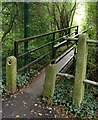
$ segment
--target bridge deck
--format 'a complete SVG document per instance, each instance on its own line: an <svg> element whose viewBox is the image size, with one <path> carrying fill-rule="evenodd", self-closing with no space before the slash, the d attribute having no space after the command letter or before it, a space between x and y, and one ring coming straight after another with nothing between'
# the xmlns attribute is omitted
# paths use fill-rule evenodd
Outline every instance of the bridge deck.
<svg viewBox="0 0 98 120"><path fill-rule="evenodd" d="M32 82L28 87L24 89L24 91L32 94L35 96L40 96L42 93L43 86L45 77L45 70L44 68L36 78L35 76L35 80L32 80ZM71 51L63 58L56 64L56 71L57 73L64 68L64 67L74 55L74 50Z"/></svg>

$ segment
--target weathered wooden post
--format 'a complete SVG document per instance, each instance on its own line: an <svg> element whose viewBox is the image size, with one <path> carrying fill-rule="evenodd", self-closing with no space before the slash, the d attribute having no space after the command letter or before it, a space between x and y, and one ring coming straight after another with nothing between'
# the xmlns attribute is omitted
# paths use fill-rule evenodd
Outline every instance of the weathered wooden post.
<svg viewBox="0 0 98 120"><path fill-rule="evenodd" d="M86 76L86 72L87 58L87 41L86 43L87 39L87 35L86 34L82 34L79 36L77 48L76 64L75 77L74 88L73 103L78 106L80 106L81 103L83 99L84 93L84 83L83 82Z"/></svg>
<svg viewBox="0 0 98 120"><path fill-rule="evenodd" d="M16 82L17 68L17 61L15 57L13 56L11 56L7 58L6 63L6 88L8 92L12 94L16 92Z"/></svg>
<svg viewBox="0 0 98 120"><path fill-rule="evenodd" d="M47 100L48 103L51 103L54 92L55 87L56 75L56 68L55 64L49 64L46 70L45 79L44 85L43 88L43 93L42 94L43 98L47 98L44 100Z"/></svg>

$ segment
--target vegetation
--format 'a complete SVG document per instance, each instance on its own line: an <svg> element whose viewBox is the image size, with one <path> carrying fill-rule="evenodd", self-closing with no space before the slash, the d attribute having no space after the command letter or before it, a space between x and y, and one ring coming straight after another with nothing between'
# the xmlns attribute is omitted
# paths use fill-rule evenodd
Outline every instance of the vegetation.
<svg viewBox="0 0 98 120"><path fill-rule="evenodd" d="M3 83L5 83L5 69L6 59L9 55L10 56L14 54L13 48L14 50L14 43L13 45L14 40L16 40L24 38L25 31L24 28L24 24L27 24L26 29L28 29L28 36L32 36L45 33L48 32L58 29L62 29L62 28L71 26L73 21L73 17L75 12L76 6L76 2L74 3L66 3L68 2L62 3L35 3L37 2L28 3L28 11L25 11L24 5L26 4L19 2L15 3L17 2L7 3L9 2L3 2L2 5L2 33L3 31L2 39L3 57L2 55L3 63ZM39 39L35 41L32 41L28 43L28 51L29 51L38 47L52 40L53 37L51 36L47 36L49 37L44 37ZM50 50L51 50L51 46L47 46L46 48L40 51L40 50L28 55L28 61L30 62L35 59L44 54ZM51 60L51 56L50 56L39 62L36 66L34 65L32 70L32 68L31 66L30 71L34 72L45 63ZM18 60L18 68L24 66L24 58ZM22 45L19 45L19 54L25 53L24 52L24 44L20 44ZM28 14L27 23L25 23L26 21L24 17L25 12L28 12L25 14ZM18 80L17 84L18 82L19 86L26 82L26 78L22 84L22 80L19 81L21 81L20 84ZM32 73L28 73L28 69L27 72L24 76L30 74ZM23 73L17 76L21 76L21 80L23 75ZM59 35L57 33L56 37L57 39ZM63 21L68 21L66 22ZM69 8L71 9L68 9ZM19 77L18 78L19 80Z"/></svg>
<svg viewBox="0 0 98 120"><path fill-rule="evenodd" d="M74 82L73 79L69 79L69 80L64 78L64 80L60 81L59 84L56 85L55 91L54 95L53 100L54 105L62 105L64 107L65 111L69 112L69 113L71 112L73 114L77 117L82 118L86 118L87 120L87 118L91 119L94 118L92 119L96 118L96 114L97 114L96 112L98 108L98 102L94 97L90 90L90 88L88 92L85 92L84 99L80 107L78 107L74 106L72 102L73 90L73 86Z"/></svg>
<svg viewBox="0 0 98 120"><path fill-rule="evenodd" d="M97 23L98 19L98 13L97 15L98 11L97 6L98 2L87 2L89 3L85 3L85 6L86 10L85 8L86 18L86 25L85 23L84 28L92 28L88 30L89 39L98 40L98 21ZM98 49L98 46L93 44L91 44L93 45L89 44L88 51L89 52L88 55L88 70L87 68L88 72L87 73L89 77L89 79L93 79L91 80L97 81L97 75L98 69L97 71L98 67L97 69L98 63L98 59L97 61L98 57L97 55L98 51L97 53Z"/></svg>
<svg viewBox="0 0 98 120"><path fill-rule="evenodd" d="M6 72L6 58L9 56L14 55L14 41L22 39L28 36L29 37L45 33L56 30L58 30L69 27L75 24L74 16L77 8L77 4L80 4L75 1L76 2L50 2L52 3L45 2L47 3L41 2L33 2L27 3L29 9L25 9L25 3L19 2L2 2L2 51L2 83L3 85L0 84L0 89L2 89L2 87L5 92L6 90L5 80ZM73 114L77 117L82 118L96 118L96 112L98 108L98 103L95 97L94 98L94 94L98 92L97 88L88 86L88 91L85 92L84 100L80 107L77 107L72 104L73 86L73 80L67 80L64 78L60 83L56 85L55 93L53 99L53 104L57 105L61 105L64 107L65 111L71 112ZM85 19L81 25L82 25L82 29L88 29L88 35L89 39L98 40L98 2L88 2L90 3L85 3ZM87 78L98 82L98 53L98 46L93 44L88 44L88 53L87 74ZM17 86L20 87L27 84L34 73L38 73L38 70L45 64L51 61L51 53L50 55L46 57L41 61L38 62L26 70L22 72L19 72L17 76ZM28 41L28 46L27 51L30 51L39 47L40 46L52 41L53 39L53 35L49 35L49 36L44 37L33 40L29 42ZM43 55L52 49L53 45L50 45L42 49L31 53L26 56L28 60L28 64L29 63ZM24 43L20 43L18 49L19 49L18 53L19 55L24 53L26 49L24 51ZM24 66L24 61L25 63L24 57L22 57L18 59L18 68L20 68ZM57 39L62 36L71 32L73 32L69 30L67 30L63 32L55 35L55 39ZM58 55L65 49L63 46L62 48L58 50L56 55ZM27 12L26 14L28 14L26 18L25 19L25 12ZM60 41L56 41L55 43L61 42L61 39ZM72 68L71 73L75 70L73 69ZM0 51L1 53L1 48Z"/></svg>

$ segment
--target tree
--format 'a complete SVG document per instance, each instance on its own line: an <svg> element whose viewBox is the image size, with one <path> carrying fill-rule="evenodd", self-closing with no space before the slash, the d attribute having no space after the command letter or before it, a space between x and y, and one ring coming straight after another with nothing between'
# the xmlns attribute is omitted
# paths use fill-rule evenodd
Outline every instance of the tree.
<svg viewBox="0 0 98 120"><path fill-rule="evenodd" d="M11 4L7 3L3 3L2 8L3 19L2 24L3 22L2 28L4 32L2 37L2 41L3 41L5 37L9 32L10 34L11 29L12 30L16 17L18 13L17 7L17 3L13 3ZM9 19L6 19L7 18Z"/></svg>
<svg viewBox="0 0 98 120"><path fill-rule="evenodd" d="M75 3L69 2L63 2L59 3L61 2L49 3L51 4L46 4L48 11L51 17L52 18L50 22L51 22L51 29L59 29L57 30L61 29L66 28L70 26L72 26L74 14L75 14L76 6L76 0ZM68 33L70 31L65 31L65 33ZM61 33L60 36L62 36Z"/></svg>

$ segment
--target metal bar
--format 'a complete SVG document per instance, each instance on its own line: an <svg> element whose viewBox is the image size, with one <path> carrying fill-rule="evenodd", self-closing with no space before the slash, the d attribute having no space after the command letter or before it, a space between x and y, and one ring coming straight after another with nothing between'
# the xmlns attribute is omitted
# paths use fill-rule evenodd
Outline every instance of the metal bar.
<svg viewBox="0 0 98 120"><path fill-rule="evenodd" d="M56 47L56 49L60 47L66 43L67 43L67 40L66 40L62 42L61 42L54 46L55 49Z"/></svg>
<svg viewBox="0 0 98 120"><path fill-rule="evenodd" d="M91 43L98 44L98 40L87 40L87 43ZM65 40L74 41L78 41L78 38L72 38L68 37L70 38L65 38Z"/></svg>
<svg viewBox="0 0 98 120"><path fill-rule="evenodd" d="M77 35L73 36L75 37L73 38L67 37L67 35L62 37L64 38L62 39L65 39L66 41L64 41L54 46L55 47L57 48L65 44L66 42L67 44L67 39L68 40L73 41L78 41L78 38L75 38L76 37L83 33L84 33L88 30L84 30L86 31L83 31Z"/></svg>
<svg viewBox="0 0 98 120"><path fill-rule="evenodd" d="M53 37L52 44L52 60L55 59L56 51L54 48L55 40L55 33L53 33Z"/></svg>
<svg viewBox="0 0 98 120"><path fill-rule="evenodd" d="M72 75L65 73L57 73L58 76L63 76L69 78L67 79L74 78L74 75Z"/></svg>
<svg viewBox="0 0 98 120"><path fill-rule="evenodd" d="M84 33L88 31L86 30L85 30L80 33L74 36L74 40L75 38L78 39L75 37L79 36L79 35ZM66 39L66 36L63 36L63 39Z"/></svg>
<svg viewBox="0 0 98 120"><path fill-rule="evenodd" d="M14 55L17 59L18 57L18 45L16 41L14 41Z"/></svg>
<svg viewBox="0 0 98 120"><path fill-rule="evenodd" d="M49 45L53 43L53 41L50 42L39 47L28 52L26 52L18 56L18 58L23 56L27 54L29 54L36 51Z"/></svg>
<svg viewBox="0 0 98 120"><path fill-rule="evenodd" d="M78 38L73 38L67 37L69 38L65 38L65 40L74 41L78 41Z"/></svg>
<svg viewBox="0 0 98 120"><path fill-rule="evenodd" d="M56 59L55 63L59 62L64 56L65 56L72 50L76 47L73 43L69 48L68 50L67 48L67 51L57 59Z"/></svg>
<svg viewBox="0 0 98 120"><path fill-rule="evenodd" d="M59 38L55 40L58 40L65 39L62 37ZM71 35L75 33L76 32L72 32L72 33L69 34ZM66 37L70 35L68 34L64 36L66 36Z"/></svg>
<svg viewBox="0 0 98 120"><path fill-rule="evenodd" d="M76 37L74 38L78 38L77 33L78 35L78 25L75 31L75 35Z"/></svg>
<svg viewBox="0 0 98 120"><path fill-rule="evenodd" d="M65 73L57 73L58 76L63 76L68 78L68 79L72 78L76 78L74 77L76 76ZM97 86L98 86L98 82L93 81L86 79L82 82L90 84Z"/></svg>
<svg viewBox="0 0 98 120"><path fill-rule="evenodd" d="M72 60L74 56L71 56L70 59L69 58L59 71L63 70L64 67Z"/></svg>
<svg viewBox="0 0 98 120"><path fill-rule="evenodd" d="M51 35L51 34L61 32L70 28L72 29L73 28L78 27L76 26L78 25L74 26L62 29L51 32L39 35L26 38L19 40L16 41L19 43L32 40L33 39L39 38L44 36Z"/></svg>
<svg viewBox="0 0 98 120"><path fill-rule="evenodd" d="M52 53L52 51L49 51L49 52L40 57L36 59L30 63L19 69L18 72L23 70L29 67L42 59Z"/></svg>
<svg viewBox="0 0 98 120"><path fill-rule="evenodd" d="M79 35L84 33L88 31L86 30L85 30L80 33L74 36L74 38L77 38Z"/></svg>
<svg viewBox="0 0 98 120"><path fill-rule="evenodd" d="M98 44L98 40L87 40L87 44L88 43Z"/></svg>
<svg viewBox="0 0 98 120"><path fill-rule="evenodd" d="M72 35L76 32L72 32L72 33L69 34Z"/></svg>
<svg viewBox="0 0 98 120"><path fill-rule="evenodd" d="M88 81L87 79L83 81L86 83L91 84L97 86L98 86L98 82L93 81L89 80Z"/></svg>
<svg viewBox="0 0 98 120"><path fill-rule="evenodd" d="M23 56L31 53L36 51L37 50L38 50L47 46L53 43L53 41L52 41L39 47L35 49L28 52L26 52L18 56L18 58L23 57ZM74 38L69 38L67 39L72 41L76 38L72 39ZM58 39L54 40L54 41L58 41ZM15 42L17 43L16 40ZM62 38L63 38L63 37L62 36Z"/></svg>

